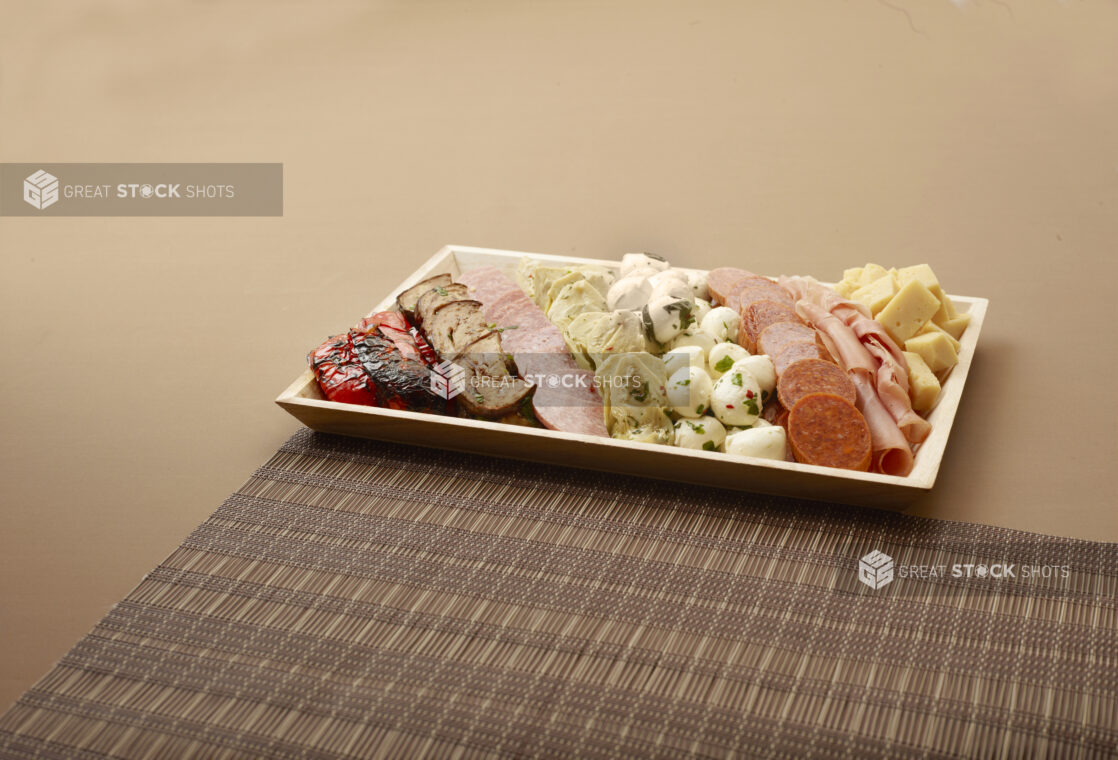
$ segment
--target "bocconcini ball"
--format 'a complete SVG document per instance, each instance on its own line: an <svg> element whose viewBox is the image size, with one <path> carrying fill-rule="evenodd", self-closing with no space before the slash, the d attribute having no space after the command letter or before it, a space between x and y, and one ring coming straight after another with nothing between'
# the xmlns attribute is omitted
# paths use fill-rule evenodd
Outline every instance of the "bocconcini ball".
<svg viewBox="0 0 1118 760"><path fill-rule="evenodd" d="M638 269L649 268L658 271L666 270L670 265L664 258L654 254L644 253L627 253L621 258L620 271L622 278Z"/></svg>
<svg viewBox="0 0 1118 760"><path fill-rule="evenodd" d="M665 353L662 358L665 365L666 376L670 377L683 368L691 366L702 368L706 360L702 348L698 346L683 346Z"/></svg>
<svg viewBox="0 0 1118 760"><path fill-rule="evenodd" d="M693 316L694 324L701 324L702 320L712 309L710 302L701 298L695 298L692 316Z"/></svg>
<svg viewBox="0 0 1118 760"><path fill-rule="evenodd" d="M714 337L716 341L736 341L741 320L740 315L732 309L724 306L720 306L712 309L703 319L700 325L700 329Z"/></svg>
<svg viewBox="0 0 1118 760"><path fill-rule="evenodd" d="M669 377L667 384L667 399L674 412L682 417L695 418L703 416L711 406L711 396L713 388L713 381L702 367L688 366L678 370Z"/></svg>
<svg viewBox="0 0 1118 760"><path fill-rule="evenodd" d="M718 451L726 438L726 432L722 424L714 417L708 415L693 419L682 418L674 424L674 444L679 447L712 451Z"/></svg>
<svg viewBox="0 0 1118 760"><path fill-rule="evenodd" d="M608 308L612 311L617 310L638 310L642 308L648 303L651 292L651 286L646 278L632 276L622 278L613 283L608 290L606 298Z"/></svg>
<svg viewBox="0 0 1118 760"><path fill-rule="evenodd" d="M751 357L745 348L735 343L727 342L722 342L715 345L709 352L707 356L708 368L712 379L717 380L737 362Z"/></svg>
<svg viewBox="0 0 1118 760"><path fill-rule="evenodd" d="M774 364L768 355L759 354L740 360L741 366L750 372L757 381L761 389L762 403L766 403L774 393L777 381Z"/></svg>
<svg viewBox="0 0 1118 760"><path fill-rule="evenodd" d="M736 363L714 383L710 405L716 417L726 425L745 427L752 426L760 416L762 406L761 397L761 388L752 374L746 369Z"/></svg>
<svg viewBox="0 0 1118 760"><path fill-rule="evenodd" d="M777 426L770 425L763 427L757 427L735 432L725 437L723 446L726 453L767 459L784 460L786 452L786 434L784 428Z"/></svg>
<svg viewBox="0 0 1118 760"><path fill-rule="evenodd" d="M707 333L692 326L692 327L685 330L673 339L668 346L669 350L673 350L677 348L690 345L699 346L703 351L705 359L709 352L717 343L715 339Z"/></svg>

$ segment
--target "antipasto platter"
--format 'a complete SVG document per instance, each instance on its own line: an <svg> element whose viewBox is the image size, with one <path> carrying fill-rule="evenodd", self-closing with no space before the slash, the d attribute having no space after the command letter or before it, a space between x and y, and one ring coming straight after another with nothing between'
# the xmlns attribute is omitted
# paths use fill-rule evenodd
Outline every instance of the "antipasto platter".
<svg viewBox="0 0 1118 760"><path fill-rule="evenodd" d="M810 276L765 277L735 266L704 271L679 268L653 254L633 253L613 261L447 245L346 332L332 336L308 353L308 368L277 399L278 404L313 430L719 487L898 509L934 485L987 309L986 299L948 295L926 263L890 268L874 264L848 269L838 283L823 283Z"/></svg>

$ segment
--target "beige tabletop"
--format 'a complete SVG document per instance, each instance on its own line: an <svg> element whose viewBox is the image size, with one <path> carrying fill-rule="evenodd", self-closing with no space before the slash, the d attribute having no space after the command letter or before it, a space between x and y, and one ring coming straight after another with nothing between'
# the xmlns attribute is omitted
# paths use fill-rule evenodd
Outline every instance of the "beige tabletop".
<svg viewBox="0 0 1118 760"><path fill-rule="evenodd" d="M990 310L936 489L913 507L914 514L1097 540L1118 541L1115 285L1118 278L1118 7L1112 3L893 2L817 3L488 3L155 4L121 0L109 4L6 3L0 34L0 161L284 162L285 210L283 218L12 218L0 220L3 527L0 538L0 711L8 705L298 427L272 400L301 371L306 350L360 316L441 245L452 243L609 258L634 250L653 250L684 266L739 265L764 273L806 273L829 279L870 259L891 266L930 262L951 293L989 297Z"/></svg>

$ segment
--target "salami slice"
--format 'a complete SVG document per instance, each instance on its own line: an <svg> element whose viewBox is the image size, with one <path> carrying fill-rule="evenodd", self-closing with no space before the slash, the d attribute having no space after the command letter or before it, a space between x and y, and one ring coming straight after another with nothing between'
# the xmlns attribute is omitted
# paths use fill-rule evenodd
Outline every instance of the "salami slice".
<svg viewBox="0 0 1118 760"><path fill-rule="evenodd" d="M762 411L761 417L769 423L782 427L786 427L788 412L778 399L774 399L766 403Z"/></svg>
<svg viewBox="0 0 1118 760"><path fill-rule="evenodd" d="M774 301L786 304L789 308L793 308L795 301L788 292L781 287L768 281L749 280L735 295L735 302L737 310L743 314L751 304L760 301Z"/></svg>
<svg viewBox="0 0 1118 760"><path fill-rule="evenodd" d="M828 393L839 396L854 405L857 398L856 388L844 370L832 363L816 358L802 360L793 364L780 376L777 387L778 398L785 408L792 409L801 398L813 393Z"/></svg>
<svg viewBox="0 0 1118 760"><path fill-rule="evenodd" d="M713 301L719 305L727 305L727 300L735 289L740 289L742 282L748 278L756 276L742 269L730 267L719 267L709 271L707 275L707 286Z"/></svg>
<svg viewBox="0 0 1118 760"><path fill-rule="evenodd" d="M786 345L795 341L816 340L815 329L801 322L779 322L770 325L761 332L757 340L757 347L761 353L766 354L771 357L778 355Z"/></svg>
<svg viewBox="0 0 1118 760"><path fill-rule="evenodd" d="M797 362L807 359L822 359L828 361L832 361L828 352L815 340L802 340L789 343L773 358L775 370L778 379L791 366Z"/></svg>
<svg viewBox="0 0 1118 760"><path fill-rule="evenodd" d="M739 332L739 341L750 353L757 353L757 341L761 333L771 325L783 322L801 323L800 319L788 305L770 300L761 300L753 303L742 311L742 328Z"/></svg>
<svg viewBox="0 0 1118 760"><path fill-rule="evenodd" d="M802 397L788 413L788 438L796 460L801 463L855 470L868 471L871 459L871 441L869 428L864 418L854 405L837 395L826 393L814 393Z"/></svg>

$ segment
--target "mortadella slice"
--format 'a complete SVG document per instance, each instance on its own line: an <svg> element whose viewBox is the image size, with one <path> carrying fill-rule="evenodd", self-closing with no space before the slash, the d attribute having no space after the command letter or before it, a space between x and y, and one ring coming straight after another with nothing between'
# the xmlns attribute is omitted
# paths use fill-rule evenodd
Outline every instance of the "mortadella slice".
<svg viewBox="0 0 1118 760"><path fill-rule="evenodd" d="M605 437L610 437L605 425L602 400L595 387L593 374L579 367L571 356L561 332L515 282L497 268L483 267L462 273L458 280L470 287L472 297L481 302L484 314L501 330L503 349L512 355L522 377L537 385L532 401L536 416L544 426L556 430Z"/></svg>

